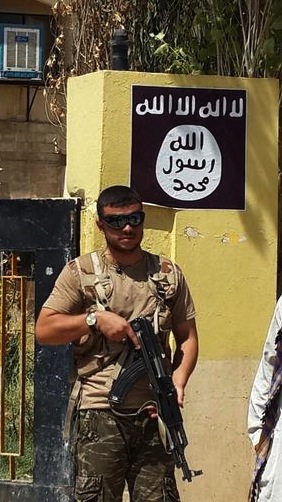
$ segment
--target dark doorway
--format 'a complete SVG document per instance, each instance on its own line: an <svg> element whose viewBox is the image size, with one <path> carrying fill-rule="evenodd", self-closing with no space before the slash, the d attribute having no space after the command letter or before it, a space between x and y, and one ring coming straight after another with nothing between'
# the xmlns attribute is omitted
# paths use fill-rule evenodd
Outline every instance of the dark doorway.
<svg viewBox="0 0 282 502"><path fill-rule="evenodd" d="M9 409L2 412L1 430L2 434L0 460L2 467L6 461L8 477L0 480L0 502L14 501L29 502L67 502L73 500L73 463L68 444L64 443L62 434L69 393L70 346L43 347L34 343L34 335L31 331L40 309L50 292L59 273L66 262L79 254L80 218L80 201L75 199L53 199L39 200L33 199L5 200L1 199L0 204L0 268L2 297L0 345L4 379L1 384L2 408L4 403L9 408L11 402L5 393L11 382L8 373L19 376L15 378L18 389L19 406L15 406L15 417L17 442L6 440L11 422ZM33 406L31 452L32 450L32 465L27 467L28 473L25 478L17 475L18 466L26 454L27 442L25 438L28 426L27 408L30 413L30 398ZM9 366L7 358L11 351L12 341L17 350L13 350L14 364ZM27 364L27 358L32 356L33 385L30 385L30 368ZM19 367L19 374L14 370Z"/></svg>

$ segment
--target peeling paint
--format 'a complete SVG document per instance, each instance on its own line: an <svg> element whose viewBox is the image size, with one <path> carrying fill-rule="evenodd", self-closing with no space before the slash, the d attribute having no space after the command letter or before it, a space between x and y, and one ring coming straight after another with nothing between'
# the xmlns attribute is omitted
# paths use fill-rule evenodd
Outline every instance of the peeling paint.
<svg viewBox="0 0 282 502"><path fill-rule="evenodd" d="M221 239L221 243L236 244L243 243L241 242L246 242L247 240L246 236L242 235L243 234L238 234L235 232L230 232L224 234Z"/></svg>
<svg viewBox="0 0 282 502"><path fill-rule="evenodd" d="M186 227L184 231L184 235L189 238L203 238L203 235L194 227Z"/></svg>
<svg viewBox="0 0 282 502"><path fill-rule="evenodd" d="M85 200L85 206L91 213L91 214L95 215L97 210L97 207L96 200L95 200L91 197L87 197Z"/></svg>

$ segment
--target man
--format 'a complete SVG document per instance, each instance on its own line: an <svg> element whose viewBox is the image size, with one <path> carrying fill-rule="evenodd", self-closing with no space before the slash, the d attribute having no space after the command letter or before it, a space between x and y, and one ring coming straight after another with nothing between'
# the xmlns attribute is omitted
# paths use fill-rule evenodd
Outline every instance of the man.
<svg viewBox="0 0 282 502"><path fill-rule="evenodd" d="M251 440L256 452L256 464L253 475L253 479L249 497L249 502L281 502L282 498L282 465L281 461L282 445L282 335L282 297L280 297L276 305L272 319L269 328L260 363L253 384L250 398L248 418L248 429Z"/></svg>
<svg viewBox="0 0 282 502"><path fill-rule="evenodd" d="M73 342L77 363L79 390L76 447L76 471L75 498L77 502L92 501L121 502L126 480L131 501L138 502L180 501L175 481L172 456L167 453L159 437L156 411L152 404L152 397L147 378L139 379L129 391L123 406L113 409L109 404L108 397L117 367L127 363L122 360L126 346L129 353L138 347L138 339L130 324L132 320L140 316L149 318L152 322L168 359L170 358L169 333L173 332L176 348L172 362L173 380L177 393L179 406L183 406L185 386L196 364L198 348L194 306L187 284L179 268L169 260L146 252L142 248L144 214L141 200L136 192L125 186L112 186L102 192L97 200L98 227L105 237L106 247L102 252L85 254L67 264L58 278L53 291L41 310L36 326L37 341L43 344L61 344Z"/></svg>

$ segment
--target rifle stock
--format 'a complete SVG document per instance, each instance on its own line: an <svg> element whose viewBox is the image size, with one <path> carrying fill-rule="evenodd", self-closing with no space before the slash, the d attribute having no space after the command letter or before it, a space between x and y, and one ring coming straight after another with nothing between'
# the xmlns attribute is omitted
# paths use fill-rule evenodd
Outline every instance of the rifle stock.
<svg viewBox="0 0 282 502"><path fill-rule="evenodd" d="M201 470L191 470L185 458L184 450L188 443L187 437L183 425L183 421L177 398L177 393L170 376L166 373L163 363L163 355L159 344L151 323L148 319L140 317L131 322L131 326L135 332L139 342L140 350L135 350L135 358L129 367L125 369L114 383L109 396L109 400L111 404L122 404L131 386L141 377L147 374L150 381L150 386L155 400L157 404L158 414L165 425L168 445L168 450L173 456L174 462L177 468L182 468L183 480L192 481L193 477L202 474Z"/></svg>

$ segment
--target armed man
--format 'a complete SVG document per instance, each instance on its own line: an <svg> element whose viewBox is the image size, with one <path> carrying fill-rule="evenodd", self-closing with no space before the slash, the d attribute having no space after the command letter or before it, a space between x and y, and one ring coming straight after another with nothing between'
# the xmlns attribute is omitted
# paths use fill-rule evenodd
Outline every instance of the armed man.
<svg viewBox="0 0 282 502"><path fill-rule="evenodd" d="M121 403L109 398L113 385L134 360L134 356L140 349L140 341L132 323L136 318L145 318L153 327L153 333L165 355L164 364L167 375L171 375L178 406L183 407L185 386L196 365L198 354L198 343L194 304L186 281L179 267L169 259L144 251L141 247L145 214L139 195L129 187L116 185L103 190L97 200L97 226L104 235L106 243L105 249L83 255L68 263L61 272L49 297L41 309L36 325L36 336L39 343L55 345L73 343L78 378L74 384L67 416L74 416L76 473L74 501L79 502L93 501L121 502L126 481L131 502L145 502L180 501L175 479L175 457L165 447L158 426L160 411L148 375L142 370L138 379L134 378ZM172 356L169 340L171 331L175 340L175 350Z"/></svg>

